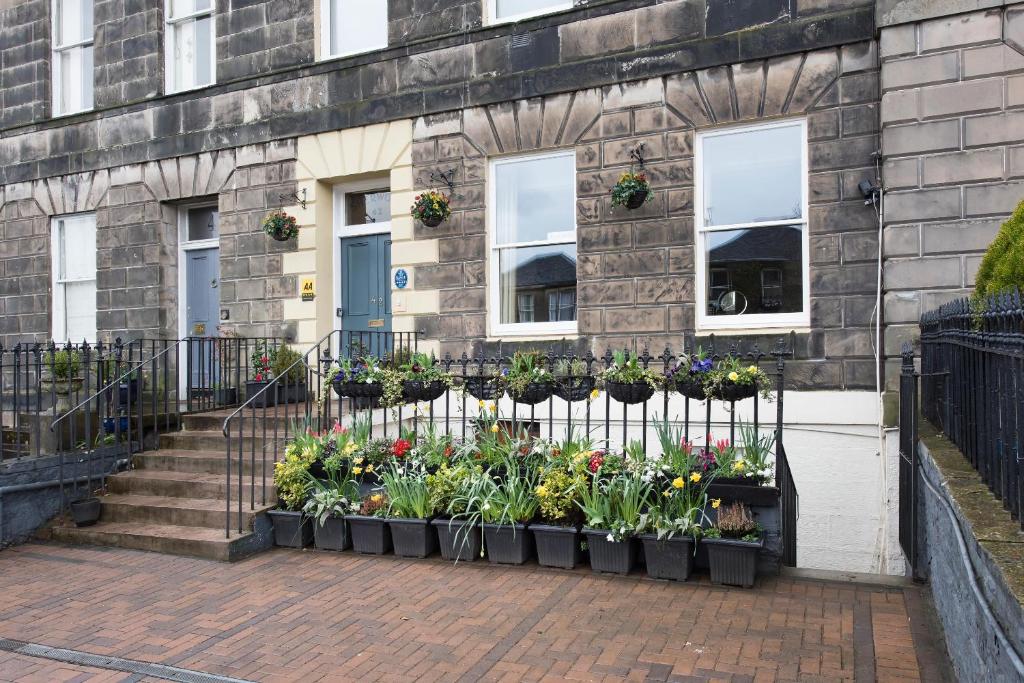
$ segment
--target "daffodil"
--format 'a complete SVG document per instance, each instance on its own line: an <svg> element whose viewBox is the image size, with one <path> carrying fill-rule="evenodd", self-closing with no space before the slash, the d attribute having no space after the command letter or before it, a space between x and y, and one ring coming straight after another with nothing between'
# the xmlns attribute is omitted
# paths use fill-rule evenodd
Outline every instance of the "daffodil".
<svg viewBox="0 0 1024 683"><path fill-rule="evenodd" d="M735 471L741 471L745 469L745 464L742 460L733 461L732 468Z"/></svg>
<svg viewBox="0 0 1024 683"><path fill-rule="evenodd" d="M739 376L737 372L733 371L728 374L728 378L732 381L734 382L738 380Z"/></svg>
<svg viewBox="0 0 1024 683"><path fill-rule="evenodd" d="M496 423L491 426L490 431L493 433L498 433L499 429L497 423Z"/></svg>
<svg viewBox="0 0 1024 683"><path fill-rule="evenodd" d="M717 509L720 507L721 503L721 499L713 499L711 503L713 509Z"/></svg>
<svg viewBox="0 0 1024 683"><path fill-rule="evenodd" d="M488 405L488 409L492 412L496 412L496 403L491 401Z"/></svg>
<svg viewBox="0 0 1024 683"><path fill-rule="evenodd" d="M670 490L666 490L663 492L663 496L667 498L671 497L673 492Z"/></svg>
<svg viewBox="0 0 1024 683"><path fill-rule="evenodd" d="M599 397L600 393L599 389L595 388L590 392L590 396L591 400L595 400Z"/></svg>
<svg viewBox="0 0 1024 683"><path fill-rule="evenodd" d="M362 473L363 472L363 468L358 466L352 468L352 470L353 474L358 475Z"/></svg>
<svg viewBox="0 0 1024 683"><path fill-rule="evenodd" d="M542 497L546 496L548 492L547 488L543 485L538 485L535 490L537 496Z"/></svg>
<svg viewBox="0 0 1024 683"><path fill-rule="evenodd" d="M362 465L365 459L365 458L361 456L355 459L354 462L357 465Z"/></svg>
<svg viewBox="0 0 1024 683"><path fill-rule="evenodd" d="M672 486L676 489L682 489L685 484L685 480L681 477L676 477L672 482Z"/></svg>
<svg viewBox="0 0 1024 683"><path fill-rule="evenodd" d="M478 402L478 406L481 410L485 408L486 406L486 402L482 399L481 398Z"/></svg>
<svg viewBox="0 0 1024 683"><path fill-rule="evenodd" d="M368 464L365 469L366 473L371 473L375 470L373 464Z"/></svg>
<svg viewBox="0 0 1024 683"><path fill-rule="evenodd" d="M690 480L695 483L699 482L701 479L701 474L697 472L693 472L690 476Z"/></svg>
<svg viewBox="0 0 1024 683"><path fill-rule="evenodd" d="M750 365L747 369L747 372L753 374L757 372L758 368L754 365Z"/></svg>
<svg viewBox="0 0 1024 683"><path fill-rule="evenodd" d="M375 494L371 496L371 501L375 503L379 503L382 499L382 495L380 494Z"/></svg>

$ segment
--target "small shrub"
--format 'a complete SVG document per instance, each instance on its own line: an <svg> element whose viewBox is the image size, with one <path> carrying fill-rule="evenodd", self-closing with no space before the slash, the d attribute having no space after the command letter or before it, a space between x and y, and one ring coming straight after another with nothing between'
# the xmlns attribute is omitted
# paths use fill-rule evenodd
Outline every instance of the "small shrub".
<svg viewBox="0 0 1024 683"><path fill-rule="evenodd" d="M287 382L290 384L304 383L305 379L305 365L300 362L302 355L286 344L278 347L272 360L271 369L274 378L281 378L287 371Z"/></svg>
<svg viewBox="0 0 1024 683"><path fill-rule="evenodd" d="M715 526L706 533L710 537L716 537L734 539L753 542L759 539L762 532L760 524L754 520L750 511L746 505L737 502L720 508Z"/></svg>
<svg viewBox="0 0 1024 683"><path fill-rule="evenodd" d="M44 365L50 369L54 378L60 380L65 380L78 377L81 365L81 361L79 353L73 350L58 350L47 352L44 358Z"/></svg>
<svg viewBox="0 0 1024 683"><path fill-rule="evenodd" d="M975 302L983 304L986 297L1016 289L1024 291L1024 201L1022 201L1007 221L1003 224L994 240L987 250L978 270L975 287Z"/></svg>

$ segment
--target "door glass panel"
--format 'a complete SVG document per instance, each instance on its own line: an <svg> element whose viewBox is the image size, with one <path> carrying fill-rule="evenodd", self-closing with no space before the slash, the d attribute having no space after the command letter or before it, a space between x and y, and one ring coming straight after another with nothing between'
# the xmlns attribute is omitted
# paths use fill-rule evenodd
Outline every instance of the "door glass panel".
<svg viewBox="0 0 1024 683"><path fill-rule="evenodd" d="M212 207L190 208L187 214L187 240L192 241L214 239L218 237L219 229L219 214L218 210Z"/></svg>
<svg viewBox="0 0 1024 683"><path fill-rule="evenodd" d="M391 218L391 199L389 190L374 190L366 192L345 193L346 208L345 216L347 225L359 225L389 222Z"/></svg>

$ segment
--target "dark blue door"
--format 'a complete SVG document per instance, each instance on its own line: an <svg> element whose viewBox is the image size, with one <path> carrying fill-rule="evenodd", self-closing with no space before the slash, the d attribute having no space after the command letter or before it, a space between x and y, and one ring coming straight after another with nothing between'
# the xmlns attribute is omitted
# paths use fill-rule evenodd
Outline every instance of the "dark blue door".
<svg viewBox="0 0 1024 683"><path fill-rule="evenodd" d="M363 347L363 353L381 355L389 351L389 341L392 316L389 285L391 234L380 234L341 239L341 322L343 351L345 355L360 354L359 346Z"/></svg>

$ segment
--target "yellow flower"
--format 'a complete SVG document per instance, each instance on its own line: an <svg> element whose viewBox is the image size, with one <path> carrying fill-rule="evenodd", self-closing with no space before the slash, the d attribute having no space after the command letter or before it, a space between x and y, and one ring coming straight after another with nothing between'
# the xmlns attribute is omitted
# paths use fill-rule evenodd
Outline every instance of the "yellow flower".
<svg viewBox="0 0 1024 683"><path fill-rule="evenodd" d="M357 465L362 465L365 459L365 458L361 456L355 459L354 462Z"/></svg>
<svg viewBox="0 0 1024 683"><path fill-rule="evenodd" d="M546 496L548 492L547 487L542 485L537 486L535 491L538 496L542 497Z"/></svg>
<svg viewBox="0 0 1024 683"><path fill-rule="evenodd" d="M720 507L721 503L721 499L713 499L711 503L713 509L717 509Z"/></svg>
<svg viewBox="0 0 1024 683"><path fill-rule="evenodd" d="M728 374L728 378L732 381L737 381L739 377L738 373L734 371Z"/></svg>
<svg viewBox="0 0 1024 683"><path fill-rule="evenodd" d="M733 462L732 467L733 471L742 471L745 467L745 462L738 460Z"/></svg>
<svg viewBox="0 0 1024 683"><path fill-rule="evenodd" d="M344 455L350 455L358 449L357 443L350 442L345 446L344 451Z"/></svg>
<svg viewBox="0 0 1024 683"><path fill-rule="evenodd" d="M595 388L591 391L590 396L591 400L597 399L599 397L600 393L599 389Z"/></svg>
<svg viewBox="0 0 1024 683"><path fill-rule="evenodd" d="M492 402L488 404L488 409L492 412L496 411L496 402Z"/></svg>
<svg viewBox="0 0 1024 683"><path fill-rule="evenodd" d="M371 496L371 501L375 503L379 503L382 499L382 495L380 494L375 494Z"/></svg>
<svg viewBox="0 0 1024 683"><path fill-rule="evenodd" d="M696 472L693 472L690 476L690 480L695 483L699 482L701 479L701 474Z"/></svg>
<svg viewBox="0 0 1024 683"><path fill-rule="evenodd" d="M754 365L752 365L747 368L747 372L753 374L757 372L757 367Z"/></svg>
<svg viewBox="0 0 1024 683"><path fill-rule="evenodd" d="M368 464L365 469L366 473L371 473L375 470L373 464Z"/></svg>
<svg viewBox="0 0 1024 683"><path fill-rule="evenodd" d="M363 468L357 466L352 468L352 470L353 474L358 475L362 473L363 472Z"/></svg>
<svg viewBox="0 0 1024 683"><path fill-rule="evenodd" d="M672 486L677 489L682 489L685 484L685 480L681 477L676 477L672 482Z"/></svg>
<svg viewBox="0 0 1024 683"><path fill-rule="evenodd" d="M478 401L478 406L481 410L485 408L486 404L486 402L482 399Z"/></svg>
<svg viewBox="0 0 1024 683"><path fill-rule="evenodd" d="M673 493L671 490L666 490L663 492L663 496L667 498L671 497Z"/></svg>
<svg viewBox="0 0 1024 683"><path fill-rule="evenodd" d="M499 429L497 423L496 423L491 426L490 431L493 433L498 433Z"/></svg>

